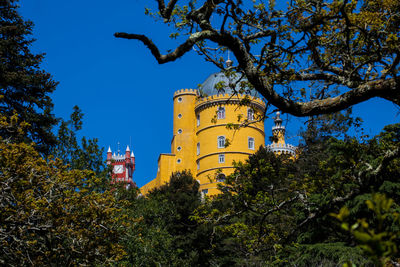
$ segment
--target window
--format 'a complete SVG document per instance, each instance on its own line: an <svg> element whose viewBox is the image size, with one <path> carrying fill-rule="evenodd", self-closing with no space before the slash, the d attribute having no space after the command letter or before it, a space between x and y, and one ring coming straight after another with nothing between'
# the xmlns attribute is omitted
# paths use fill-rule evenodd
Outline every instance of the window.
<svg viewBox="0 0 400 267"><path fill-rule="evenodd" d="M223 154L219 154L218 161L220 163L225 163L225 155Z"/></svg>
<svg viewBox="0 0 400 267"><path fill-rule="evenodd" d="M182 133L182 129L178 129L177 133L178 131L178 134L180 134Z"/></svg>
<svg viewBox="0 0 400 267"><path fill-rule="evenodd" d="M197 170L201 169L200 168L200 163L201 162L197 161Z"/></svg>
<svg viewBox="0 0 400 267"><path fill-rule="evenodd" d="M200 143L197 143L197 155L201 154L200 153Z"/></svg>
<svg viewBox="0 0 400 267"><path fill-rule="evenodd" d="M181 151L182 148L179 146L177 147L177 151Z"/></svg>
<svg viewBox="0 0 400 267"><path fill-rule="evenodd" d="M248 148L254 150L255 145L254 142L254 138L250 137L248 139Z"/></svg>
<svg viewBox="0 0 400 267"><path fill-rule="evenodd" d="M254 110L252 108L248 108L247 113L247 117L248 121L253 121L254 119Z"/></svg>
<svg viewBox="0 0 400 267"><path fill-rule="evenodd" d="M178 114L178 117L179 119L182 118L182 114Z"/></svg>
<svg viewBox="0 0 400 267"><path fill-rule="evenodd" d="M208 194L208 189L203 189L202 191L202 195L204 195Z"/></svg>
<svg viewBox="0 0 400 267"><path fill-rule="evenodd" d="M218 139L218 148L225 148L225 137L223 136L219 136Z"/></svg>
<svg viewBox="0 0 400 267"><path fill-rule="evenodd" d="M197 126L201 125L200 124L200 114L197 114Z"/></svg>
<svg viewBox="0 0 400 267"><path fill-rule="evenodd" d="M181 159L178 159L177 162L178 164L181 163Z"/></svg>
<svg viewBox="0 0 400 267"><path fill-rule="evenodd" d="M226 177L225 175L221 173L221 175L220 173L217 177L217 182L224 182Z"/></svg>
<svg viewBox="0 0 400 267"><path fill-rule="evenodd" d="M182 97L179 97L178 100L178 102L182 102Z"/></svg>
<svg viewBox="0 0 400 267"><path fill-rule="evenodd" d="M225 119L225 108L223 107L219 107L217 113L217 118L220 119Z"/></svg>

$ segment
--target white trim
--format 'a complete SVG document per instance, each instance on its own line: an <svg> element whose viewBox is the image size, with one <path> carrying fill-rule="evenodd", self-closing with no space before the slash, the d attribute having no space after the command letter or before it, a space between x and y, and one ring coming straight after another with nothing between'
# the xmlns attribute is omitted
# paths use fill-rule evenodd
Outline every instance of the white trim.
<svg viewBox="0 0 400 267"><path fill-rule="evenodd" d="M248 149L254 150L255 148L255 139L252 137L248 137Z"/></svg>
<svg viewBox="0 0 400 267"><path fill-rule="evenodd" d="M219 154L218 157L218 163L225 163L225 154Z"/></svg>
<svg viewBox="0 0 400 267"><path fill-rule="evenodd" d="M247 110L247 117L248 121L253 121L254 119L254 109L249 107Z"/></svg>
<svg viewBox="0 0 400 267"><path fill-rule="evenodd" d="M226 111L225 107L221 106L220 105L217 109L217 119L225 119L226 117Z"/></svg>
<svg viewBox="0 0 400 267"><path fill-rule="evenodd" d="M217 147L220 148L225 148L226 140L225 136L218 136L217 141ZM220 139L222 140L223 137L223 144L222 147L220 143Z"/></svg>

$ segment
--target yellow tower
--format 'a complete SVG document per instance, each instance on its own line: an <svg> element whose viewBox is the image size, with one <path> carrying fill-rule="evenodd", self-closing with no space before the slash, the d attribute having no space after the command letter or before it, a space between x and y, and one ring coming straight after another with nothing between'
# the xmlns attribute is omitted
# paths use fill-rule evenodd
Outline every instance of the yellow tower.
<svg viewBox="0 0 400 267"><path fill-rule="evenodd" d="M265 146L264 121L253 121L258 114L263 114L265 108L265 104L261 99L247 95L240 95L232 97L229 93L227 94L211 94L211 96L197 99L195 110L197 119L197 129L196 133L197 139L197 148L196 152L197 156L197 169L196 176L200 183L200 190L205 194L213 195L218 193L217 187L217 183L222 181L225 177L233 172L233 161L243 161L256 151L261 146ZM246 119L251 123L246 127L237 130L228 130L226 125L238 123L238 118ZM241 105L241 101L244 97L248 97L249 101L247 105Z"/></svg>
<svg viewBox="0 0 400 267"><path fill-rule="evenodd" d="M225 176L233 172L233 161L243 161L256 151L261 146L265 146L264 120L256 121L265 112L265 103L257 95L255 91L246 89L244 94L234 94L242 89L243 80L234 75L228 78L222 71L209 76L201 86L201 91L188 89L176 91L173 98L174 109L173 120L173 135L171 145L171 153L160 155L158 161L158 169L156 178L142 187L141 191L144 195L150 190L167 182L174 171L190 170L194 178L200 182L200 189L203 194L213 195L218 194L217 184L224 180ZM236 130L231 130L226 126L238 124L238 117L249 122L249 126ZM245 98L246 105L242 105Z"/></svg>

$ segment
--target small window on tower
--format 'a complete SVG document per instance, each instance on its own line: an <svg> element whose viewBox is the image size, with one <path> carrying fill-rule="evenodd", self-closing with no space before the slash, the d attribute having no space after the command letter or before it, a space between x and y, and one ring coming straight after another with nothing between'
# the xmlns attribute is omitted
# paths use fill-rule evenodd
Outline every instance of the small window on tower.
<svg viewBox="0 0 400 267"><path fill-rule="evenodd" d="M254 110L252 108L248 108L247 113L247 117L248 121L253 121L254 119Z"/></svg>
<svg viewBox="0 0 400 267"><path fill-rule="evenodd" d="M197 143L197 155L201 154L200 153L200 143Z"/></svg>
<svg viewBox="0 0 400 267"><path fill-rule="evenodd" d="M218 161L220 163L225 163L225 155L223 154L219 154Z"/></svg>
<svg viewBox="0 0 400 267"><path fill-rule="evenodd" d="M179 119L182 118L182 114L178 114L178 117Z"/></svg>
<svg viewBox="0 0 400 267"><path fill-rule="evenodd" d="M197 161L197 170L201 169L200 168L200 163L201 162Z"/></svg>
<svg viewBox="0 0 400 267"><path fill-rule="evenodd" d="M218 148L225 148L225 137L223 136L219 136L218 139Z"/></svg>
<svg viewBox="0 0 400 267"><path fill-rule="evenodd" d="M179 146L177 147L177 151L181 151L182 148Z"/></svg>
<svg viewBox="0 0 400 267"><path fill-rule="evenodd" d="M255 145L254 142L254 138L250 137L248 137L248 148L254 150Z"/></svg>
<svg viewBox="0 0 400 267"><path fill-rule="evenodd" d="M201 125L200 124L200 114L197 114L197 126Z"/></svg>
<svg viewBox="0 0 400 267"><path fill-rule="evenodd" d="M178 131L178 134L180 134L182 133L182 129L178 129L177 133Z"/></svg>
<svg viewBox="0 0 400 267"><path fill-rule="evenodd" d="M179 97L178 100L178 102L182 102L182 97Z"/></svg>
<svg viewBox="0 0 400 267"><path fill-rule="evenodd" d="M178 159L177 162L178 164L181 163L181 159Z"/></svg>
<svg viewBox="0 0 400 267"><path fill-rule="evenodd" d="M225 119L225 107L219 107L217 113L217 118L220 119Z"/></svg>

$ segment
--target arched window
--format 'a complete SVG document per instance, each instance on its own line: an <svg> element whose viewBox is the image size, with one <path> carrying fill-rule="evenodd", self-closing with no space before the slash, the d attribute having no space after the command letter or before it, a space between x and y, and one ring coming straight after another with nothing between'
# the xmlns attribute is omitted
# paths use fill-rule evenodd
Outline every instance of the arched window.
<svg viewBox="0 0 400 267"><path fill-rule="evenodd" d="M250 137L248 137L248 148L254 150L255 145L254 142L254 138Z"/></svg>
<svg viewBox="0 0 400 267"><path fill-rule="evenodd" d="M218 162L221 163L225 163L225 155L223 154L219 154L218 158Z"/></svg>
<svg viewBox="0 0 400 267"><path fill-rule="evenodd" d="M197 126L201 125L200 124L200 114L197 114Z"/></svg>
<svg viewBox="0 0 400 267"><path fill-rule="evenodd" d="M220 119L225 119L225 107L219 107L217 113L217 118Z"/></svg>
<svg viewBox="0 0 400 267"><path fill-rule="evenodd" d="M223 136L219 136L218 139L218 148L225 148L225 137Z"/></svg>
<svg viewBox="0 0 400 267"><path fill-rule="evenodd" d="M200 143L197 143L197 155L201 154L200 153Z"/></svg>
<svg viewBox="0 0 400 267"><path fill-rule="evenodd" d="M248 121L253 121L254 119L254 110L252 108L248 108L247 113L247 117Z"/></svg>

